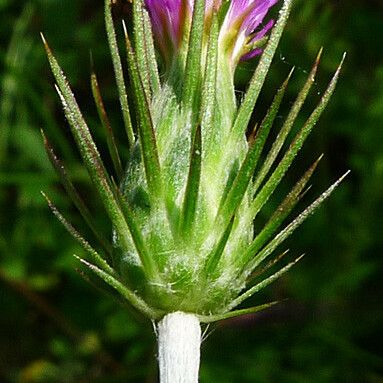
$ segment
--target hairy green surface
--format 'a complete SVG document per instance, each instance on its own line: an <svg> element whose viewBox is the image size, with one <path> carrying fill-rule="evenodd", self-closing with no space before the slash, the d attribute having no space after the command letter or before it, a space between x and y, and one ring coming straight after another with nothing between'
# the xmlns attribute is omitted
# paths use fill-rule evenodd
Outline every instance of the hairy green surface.
<svg viewBox="0 0 383 383"><path fill-rule="evenodd" d="M353 172L347 183L280 250L290 247L292 254L308 253L305 260L287 277L248 302L244 308L289 297L290 301L271 308L266 312L238 320L222 322L222 329L214 333L205 344L201 382L221 381L262 382L378 382L381 378L380 344L376 338L382 322L379 299L380 285L376 282L381 272L381 173L382 69L379 63L381 25L378 4L372 1L343 3L298 1L262 93L252 123L261 122L277 88L293 65L297 67L276 120L277 132L306 77L319 47L326 46L320 70L306 104L313 109L343 50L350 52L336 96L292 168L259 218L256 228L259 233L289 189L311 163L323 152L325 156L311 182L314 186L297 208L300 212L319 188L323 188L343 170L351 166ZM83 168L73 153L60 107L51 86L38 32L43 30L69 78L108 169L113 171L91 96L88 60L90 46L102 94L123 162L127 159L126 141L103 24L103 9L92 2L2 2L0 16L3 27L0 33L1 45L1 188L0 242L1 270L9 279L1 278L0 294L2 298L0 376L2 381L51 382L89 380L95 382L156 381L153 353L153 337L149 326L134 319L109 298L86 286L73 272L73 267L79 267L70 254L86 255L53 219L40 193L44 189L72 224L82 232L99 253L105 254L65 197L45 155L39 131L42 127L63 160L74 184L89 208L97 231L110 238L110 226L100 203L89 195L94 193ZM60 319L44 310L25 291L32 291L60 313ZM244 83L253 71L253 64L246 64L238 73L238 81ZM304 108L297 122L300 127L311 110ZM19 289L8 280L20 283Z"/></svg>
<svg viewBox="0 0 383 383"><path fill-rule="evenodd" d="M185 46L186 60L180 52L176 77L172 71L163 74L160 86L150 81L149 58L155 56L154 46L145 44L145 12L141 0L133 3L133 45L123 22L129 78L134 106L132 114L121 104L124 121L126 109L131 121L136 121L136 140L133 144L128 131L131 148L123 178L118 185L107 172L93 138L63 71L44 37L43 41L64 111L82 159L110 219L113 233L111 261L103 260L94 250L90 252L101 269L84 259L83 264L87 266L135 307L153 319L158 319L166 313L181 311L199 314L202 321L210 314L209 322L224 316L243 301L276 279L291 267L294 262L252 287L248 287L248 277L334 190L339 181L324 193L304 212L278 233L277 229L289 215L275 213L270 219L266 240L254 239L253 220L265 205L281 181L326 107L335 89L344 57L317 106L300 129L271 174L266 177L298 115L313 82L319 63L320 51L307 81L300 93L271 149L258 182L264 184L260 190L252 182L255 171L287 85L287 79L282 85L257 132L253 133L252 142L247 144L245 133L289 15L293 1L285 0L242 102L219 97L225 92L234 93L232 68L223 48L218 42L218 18L214 16L209 30L204 24L204 0L196 2L192 17L189 38ZM105 10L107 30L120 98L127 101L110 2L106 0ZM107 116L97 84L93 80L92 88L101 122L105 129ZM68 189L72 189L68 175L60 170L46 139L47 153ZM114 163L119 157L116 145L115 152L109 152ZM78 206L77 191L70 190L70 194ZM300 194L290 194L294 207ZM216 88L209 94L207 86ZM66 228L79 239L66 223ZM209 112L211 118L203 118Z"/></svg>

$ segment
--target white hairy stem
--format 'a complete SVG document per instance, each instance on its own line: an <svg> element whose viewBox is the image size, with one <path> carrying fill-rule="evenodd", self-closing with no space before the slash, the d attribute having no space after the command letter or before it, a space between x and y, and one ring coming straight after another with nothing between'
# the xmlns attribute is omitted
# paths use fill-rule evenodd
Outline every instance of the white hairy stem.
<svg viewBox="0 0 383 383"><path fill-rule="evenodd" d="M167 315L158 323L158 352L160 376L160 383L198 383L198 376L200 360L201 330L198 318L194 315L181 312L176 312Z"/></svg>

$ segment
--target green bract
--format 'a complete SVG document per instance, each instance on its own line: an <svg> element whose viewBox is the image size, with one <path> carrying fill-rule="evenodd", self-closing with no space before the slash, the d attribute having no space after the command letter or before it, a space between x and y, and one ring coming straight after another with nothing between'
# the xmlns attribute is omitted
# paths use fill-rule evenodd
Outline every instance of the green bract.
<svg viewBox="0 0 383 383"><path fill-rule="evenodd" d="M68 177L63 166L45 137L47 152L72 200L100 242L100 252L96 251L65 219L48 199L53 212L89 253L89 258L80 260L102 280L111 286L135 307L152 319L159 319L168 312L182 311L196 314L203 323L262 309L270 304L248 309L233 311L239 304L286 272L295 262L264 278L255 277L254 270L260 266L264 272L275 262L263 265L277 248L331 193L341 181L343 176L294 220L281 229L282 224L305 192L307 184L319 160L312 165L292 189L263 228L254 234L253 221L281 181L330 99L338 79L339 67L315 109L299 130L282 156L280 152L314 81L321 52L270 150L264 154L264 146L277 114L292 72L277 92L267 114L247 140L246 135L251 116L287 20L292 0L285 1L243 100L238 104L235 98L232 69L225 57L225 50L218 44L221 19L214 13L207 29L204 23L204 0L195 1L186 54L180 56L173 66L159 77L149 16L141 0L133 0L133 41L124 27L129 83L125 82L113 24L110 0L105 1L106 26L130 154L128 163L122 163L102 99L96 76L92 74L92 89L102 125L107 134L107 142L118 183L106 170L83 116L60 67L44 39L45 46L65 113L84 163L108 215L113 229L113 238L109 241L95 229L90 213ZM132 97L128 104L127 88Z"/></svg>

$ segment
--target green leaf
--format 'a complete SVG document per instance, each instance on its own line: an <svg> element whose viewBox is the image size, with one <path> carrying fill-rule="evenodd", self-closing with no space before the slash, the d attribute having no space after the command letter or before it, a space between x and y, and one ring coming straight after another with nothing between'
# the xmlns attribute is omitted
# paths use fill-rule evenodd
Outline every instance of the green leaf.
<svg viewBox="0 0 383 383"><path fill-rule="evenodd" d="M288 254L290 250L288 249L284 251L277 256L272 259L264 266L258 270L257 268L247 279L248 282L254 280L254 279L259 277L267 271L272 267L277 264L280 260Z"/></svg>
<svg viewBox="0 0 383 383"><path fill-rule="evenodd" d="M155 203L162 192L162 187L161 172L156 140L151 114L148 102L140 76L136 56L132 48L125 24L123 24L124 28L127 52L127 57L129 69L129 72L134 90L134 94L139 116L139 135L147 182L151 197Z"/></svg>
<svg viewBox="0 0 383 383"><path fill-rule="evenodd" d="M150 100L151 96L150 91L150 76L148 60L146 44L145 31L143 8L143 0L133 0L133 21L134 41L134 45L136 56L137 69L140 77L145 94L146 99Z"/></svg>
<svg viewBox="0 0 383 383"><path fill-rule="evenodd" d="M304 255L302 255L294 261L290 263L269 277L265 279L249 289L231 302L227 309L231 310L241 304L241 303L273 282L278 279L300 260L302 259Z"/></svg>
<svg viewBox="0 0 383 383"><path fill-rule="evenodd" d="M91 77L91 83L92 91L95 102L101 123L105 133L108 148L110 156L111 157L116 174L119 180L121 180L123 175L123 170L120 157L118 151L114 134L108 117L105 109L99 86L97 78L95 72L92 72Z"/></svg>
<svg viewBox="0 0 383 383"><path fill-rule="evenodd" d="M93 288L99 292L104 294L108 296L108 298L112 298L115 302L124 307L128 310L133 309L129 302L116 291L115 289L111 288L109 284L105 284L104 280L100 279L91 269L87 268L88 269L82 268L75 268L76 273L86 282Z"/></svg>
<svg viewBox="0 0 383 383"><path fill-rule="evenodd" d="M267 114L262 122L258 132L250 147L238 173L227 195L221 203L221 206L217 214L217 218L218 222L217 226L221 228L221 222L225 227L240 204L251 180L265 143L278 111L290 78L294 70L292 70L278 91Z"/></svg>
<svg viewBox="0 0 383 383"><path fill-rule="evenodd" d="M312 69L308 76L307 81L298 95L286 119L263 164L261 169L257 174L256 178L253 184L253 194L257 191L273 164L279 153L305 101L314 82L320 59L322 53L322 49L320 49Z"/></svg>
<svg viewBox="0 0 383 383"><path fill-rule="evenodd" d="M260 305L253 307L245 309L238 310L227 312L223 314L210 315L208 316L198 315L198 319L203 323L210 323L218 321L232 318L244 315L257 313L273 306L280 302L276 301L275 301L269 303Z"/></svg>
<svg viewBox="0 0 383 383"><path fill-rule="evenodd" d="M259 234L257 234L251 245L245 255L242 262L246 266L255 253L256 254L275 232L297 204L301 197L301 193L311 177L317 166L322 156L320 156L295 185L291 191L279 206Z"/></svg>
<svg viewBox="0 0 383 383"><path fill-rule="evenodd" d="M126 89L124 77L121 60L118 48L116 34L113 21L112 12L112 0L105 0L105 6L104 4L105 12L105 22L108 41L112 59L113 67L114 71L119 95L119 99L121 107L125 128L129 143L132 147L135 141L133 128L131 120Z"/></svg>
<svg viewBox="0 0 383 383"><path fill-rule="evenodd" d="M207 258L206 263L204 270L207 279L213 277L214 279L214 272L221 258L233 227L235 216L233 216L228 225L226 229L217 243Z"/></svg>
<svg viewBox="0 0 383 383"><path fill-rule="evenodd" d="M219 28L217 15L214 12L213 16L207 52L205 76L202 94L201 111L201 124L205 132L209 132L213 129L212 124L213 124L216 101L216 92L218 53L218 44Z"/></svg>
<svg viewBox="0 0 383 383"><path fill-rule="evenodd" d="M271 34L249 86L244 99L240 107L232 129L233 142L238 141L245 133L258 97L263 85L268 72L280 39L288 18L293 0L285 0L282 8L279 13L279 17L275 25L272 30Z"/></svg>
<svg viewBox="0 0 383 383"><path fill-rule="evenodd" d="M202 148L201 127L202 126L198 125L192 143L190 153L190 162L188 178L184 198L181 219L181 234L186 237L190 236L194 223L198 199L201 171Z"/></svg>
<svg viewBox="0 0 383 383"><path fill-rule="evenodd" d="M196 98L197 90L200 85L201 79L201 67L202 47L205 13L205 0L195 0L194 5L190 35L186 62L185 75L183 86L182 103L187 108L192 108L198 101Z"/></svg>
<svg viewBox="0 0 383 383"><path fill-rule="evenodd" d="M288 225L281 231L249 262L245 269L245 274L249 274L281 244L284 241L320 206L324 200L328 198L337 187L344 179L348 175L350 171L348 171L330 187L323 193L309 206L300 214Z"/></svg>
<svg viewBox="0 0 383 383"><path fill-rule="evenodd" d="M147 305L145 301L137 295L131 290L114 277L108 273L102 270L96 266L79 257L75 255L78 260L87 267L108 284L117 291L124 297L138 310L144 314L152 319L160 319L165 313L159 310L154 309Z"/></svg>
<svg viewBox="0 0 383 383"><path fill-rule="evenodd" d="M112 189L110 180L103 164L96 146L93 140L88 127L82 115L74 96L66 79L61 69L43 36L42 36L50 65L54 76L57 82L56 89L63 105L65 114L85 165L94 185L100 196L106 210L117 232L121 242L122 247L127 251L130 247L130 243L129 230L123 214L120 209L116 200Z"/></svg>
<svg viewBox="0 0 383 383"><path fill-rule="evenodd" d="M150 76L150 80L151 88L154 95L159 92L161 87L156 56L155 48L154 45L152 28L150 18L148 13L144 8L143 12L144 28L144 32L146 53L148 65Z"/></svg>
<svg viewBox="0 0 383 383"><path fill-rule="evenodd" d="M118 188L116 186L115 190L118 201L121 208L124 214L124 216L128 224L130 233L132 237L135 247L138 253L144 269L144 271L148 278L152 280L158 280L159 275L157 266L154 259L148 250L145 244L145 241L139 228L135 220L130 207Z"/></svg>
<svg viewBox="0 0 383 383"><path fill-rule="evenodd" d="M342 60L328 87L325 92L318 105L312 113L304 125L295 137L293 141L277 167L254 199L251 208L251 213L254 218L274 191L280 182L303 145L308 136L316 124L320 116L327 105L334 91L345 56L344 55Z"/></svg>
<svg viewBox="0 0 383 383"><path fill-rule="evenodd" d="M61 160L57 156L53 148L49 142L43 131L41 129L41 133L43 137L45 149L49 159L60 178L60 180L64 187L67 193L85 221L94 234L97 239L106 252L110 255L112 254L112 247L108 240L102 235L93 223L93 219L90 212L71 181Z"/></svg>
<svg viewBox="0 0 383 383"><path fill-rule="evenodd" d="M65 218L58 210L45 193L41 192L46 201L47 201L48 205L53 213L60 222L66 229L81 245L89 254L94 262L105 271L113 275L115 274L114 270L108 264L97 252Z"/></svg>

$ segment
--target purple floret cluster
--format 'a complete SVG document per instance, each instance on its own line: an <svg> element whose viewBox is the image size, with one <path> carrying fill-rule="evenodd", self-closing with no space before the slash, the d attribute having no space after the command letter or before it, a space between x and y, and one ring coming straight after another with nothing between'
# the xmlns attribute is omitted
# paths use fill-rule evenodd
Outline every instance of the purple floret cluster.
<svg viewBox="0 0 383 383"><path fill-rule="evenodd" d="M253 58L261 53L262 49L257 46L257 42L263 38L267 34L274 24L273 20L264 21L271 7L275 5L278 0L231 0L222 24L220 31L220 43L228 45L224 51L229 52L231 61L236 62ZM151 18L155 40L163 55L168 56L174 54L181 45L184 40L185 33L189 30L193 8L194 0L144 0ZM206 0L206 18L210 17L213 12L219 12L223 2L222 0Z"/></svg>

